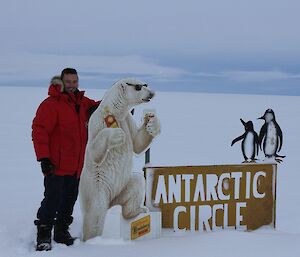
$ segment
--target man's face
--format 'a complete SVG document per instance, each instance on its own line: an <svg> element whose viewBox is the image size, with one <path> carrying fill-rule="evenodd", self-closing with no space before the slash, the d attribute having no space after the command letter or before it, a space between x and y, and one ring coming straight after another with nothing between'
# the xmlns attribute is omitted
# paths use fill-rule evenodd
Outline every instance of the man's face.
<svg viewBox="0 0 300 257"><path fill-rule="evenodd" d="M78 78L77 74L66 74L63 76L63 80L65 91L68 93L74 93L74 92L78 87L79 86L78 83Z"/></svg>

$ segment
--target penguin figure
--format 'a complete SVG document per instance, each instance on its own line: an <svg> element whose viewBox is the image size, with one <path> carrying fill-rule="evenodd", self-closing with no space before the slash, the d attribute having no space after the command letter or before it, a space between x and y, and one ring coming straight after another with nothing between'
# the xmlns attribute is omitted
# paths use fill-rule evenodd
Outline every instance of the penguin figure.
<svg viewBox="0 0 300 257"><path fill-rule="evenodd" d="M255 162L256 158L255 158L258 153L258 135L254 130L252 121L244 122L241 118L240 120L244 126L245 130L244 134L236 138L232 141L231 146L237 142L243 139L242 144L241 146L243 155L245 160L243 163L248 162Z"/></svg>
<svg viewBox="0 0 300 257"><path fill-rule="evenodd" d="M276 121L274 111L271 109L267 109L262 117L258 118L264 120L265 122L260 131L259 136L259 143L261 150L263 144L263 151L265 155L266 158L275 158L276 161L280 163L283 161L279 158L285 158L285 156L281 156L277 154L281 149L283 141L283 137L281 128L280 127Z"/></svg>

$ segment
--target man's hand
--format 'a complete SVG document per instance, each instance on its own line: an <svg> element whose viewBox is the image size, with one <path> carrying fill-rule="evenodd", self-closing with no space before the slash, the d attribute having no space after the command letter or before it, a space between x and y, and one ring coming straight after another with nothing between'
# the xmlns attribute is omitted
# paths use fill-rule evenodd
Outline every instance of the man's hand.
<svg viewBox="0 0 300 257"><path fill-rule="evenodd" d="M44 175L46 176L50 174L53 174L53 172L56 168L52 163L49 158L43 158L39 160L41 163L41 168Z"/></svg>

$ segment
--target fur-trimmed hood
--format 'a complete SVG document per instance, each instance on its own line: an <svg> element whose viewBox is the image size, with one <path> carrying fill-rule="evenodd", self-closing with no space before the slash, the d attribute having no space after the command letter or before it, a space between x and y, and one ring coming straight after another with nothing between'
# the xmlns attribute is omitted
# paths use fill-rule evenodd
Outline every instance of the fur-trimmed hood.
<svg viewBox="0 0 300 257"><path fill-rule="evenodd" d="M81 91L77 89L75 93L73 94L66 93L64 90L64 85L62 81L59 76L55 76L51 79L50 84L48 91L48 95L52 97L54 97L58 99L62 99L64 101L70 101L70 100L75 103L80 104L80 103L84 97L85 91Z"/></svg>
<svg viewBox="0 0 300 257"><path fill-rule="evenodd" d="M64 86L63 81L62 81L60 76L59 75L55 75L57 76L52 77L51 82L50 80L49 91L50 93L50 89L53 84L56 88L57 86L57 90L59 90L61 92L65 91L64 90Z"/></svg>

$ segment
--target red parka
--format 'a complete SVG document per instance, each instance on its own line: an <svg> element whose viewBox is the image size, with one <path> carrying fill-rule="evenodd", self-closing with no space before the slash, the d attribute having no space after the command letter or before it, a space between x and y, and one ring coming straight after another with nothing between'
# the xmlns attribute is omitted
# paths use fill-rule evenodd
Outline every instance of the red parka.
<svg viewBox="0 0 300 257"><path fill-rule="evenodd" d="M56 168L54 172L57 176L72 175L76 174L79 179L82 170L84 159L85 149L87 141L87 127L89 116L88 110L92 107L98 105L99 103L84 96L84 91L79 91L76 95L61 92L61 85L50 85L48 95L50 96L42 102L38 108L35 118L33 119L32 130L32 138L37 158L37 160L44 158L49 158Z"/></svg>

